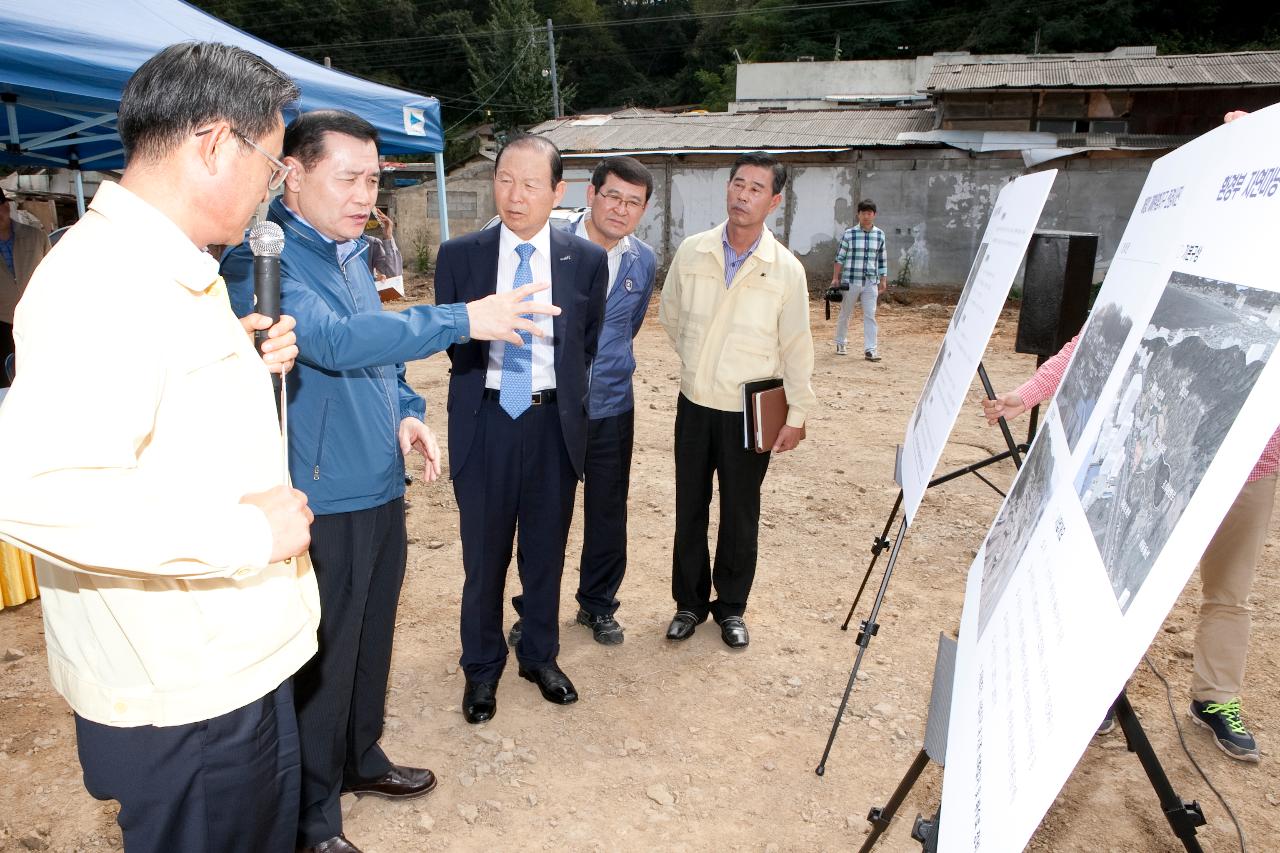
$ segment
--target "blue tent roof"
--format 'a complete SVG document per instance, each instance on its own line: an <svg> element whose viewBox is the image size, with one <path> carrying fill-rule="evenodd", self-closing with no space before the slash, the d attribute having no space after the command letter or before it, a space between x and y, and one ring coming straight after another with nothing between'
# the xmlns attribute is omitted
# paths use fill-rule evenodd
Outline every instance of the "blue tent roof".
<svg viewBox="0 0 1280 853"><path fill-rule="evenodd" d="M144 61L168 45L186 41L213 41L237 45L260 55L294 79L302 92L301 109L340 108L355 112L378 127L383 154L404 154L444 150L438 100L374 83L312 63L228 25L181 0L44 0L0 3L0 125L0 163L105 169L121 168L124 160L115 126L115 113L125 81Z"/></svg>

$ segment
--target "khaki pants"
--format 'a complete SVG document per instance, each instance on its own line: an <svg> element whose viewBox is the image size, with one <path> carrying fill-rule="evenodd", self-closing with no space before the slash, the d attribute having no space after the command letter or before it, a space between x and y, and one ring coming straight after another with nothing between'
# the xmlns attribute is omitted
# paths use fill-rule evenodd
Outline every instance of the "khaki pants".
<svg viewBox="0 0 1280 853"><path fill-rule="evenodd" d="M1248 600L1258 560L1266 540L1275 496L1277 477L1273 475L1244 485L1203 555L1199 566L1203 591L1196 638L1191 697L1200 702L1225 702L1239 696L1242 689L1250 630L1250 609Z"/></svg>

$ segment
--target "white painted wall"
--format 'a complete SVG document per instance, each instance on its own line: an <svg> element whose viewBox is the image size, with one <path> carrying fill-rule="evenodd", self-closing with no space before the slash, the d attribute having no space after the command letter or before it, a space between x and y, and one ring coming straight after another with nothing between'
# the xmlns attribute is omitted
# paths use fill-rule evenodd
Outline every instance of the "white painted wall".
<svg viewBox="0 0 1280 853"><path fill-rule="evenodd" d="M809 99L820 99L832 94L874 96L903 95L917 93L935 62L932 56L923 56L914 59L847 61L752 63L737 64L735 101L769 100L790 101Z"/></svg>

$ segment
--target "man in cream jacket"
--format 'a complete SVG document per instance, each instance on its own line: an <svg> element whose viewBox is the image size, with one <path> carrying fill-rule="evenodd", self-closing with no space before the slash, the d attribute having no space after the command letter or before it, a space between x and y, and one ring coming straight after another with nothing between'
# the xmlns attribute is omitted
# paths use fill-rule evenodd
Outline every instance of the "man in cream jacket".
<svg viewBox="0 0 1280 853"><path fill-rule="evenodd" d="M750 637L743 617L756 566L761 486L772 454L743 449L743 383L780 375L788 402L788 418L770 452L793 450L802 438L805 419L817 402L810 383L814 359L806 277L800 263L763 225L781 201L786 169L772 157L760 152L741 155L731 169L727 195L728 220L714 229L685 238L671 263L662 292L659 317L682 362L675 428L676 510L672 589L677 611L665 636L672 641L686 640L709 615L719 624L723 641L732 648L747 647ZM717 477L720 494L719 531L713 572L707 539L713 473Z"/></svg>
<svg viewBox="0 0 1280 853"><path fill-rule="evenodd" d="M85 788L96 798L118 800L125 850L192 853L293 850L301 773L290 677L315 652L320 600L308 562L290 559L306 552L311 515L304 495L285 485L283 446L268 371L285 369L297 355L290 318L274 325L259 314L237 321L207 244L237 243L254 209L283 177L278 157L283 137L282 108L299 97L293 82L257 56L226 44L188 43L170 46L141 65L124 88L117 121L127 163L121 182L101 185L86 216L64 236L36 271L16 312L17 377L0 411L0 537L51 561L38 571L51 681L73 710ZM270 328L265 355L258 356L248 332Z"/></svg>

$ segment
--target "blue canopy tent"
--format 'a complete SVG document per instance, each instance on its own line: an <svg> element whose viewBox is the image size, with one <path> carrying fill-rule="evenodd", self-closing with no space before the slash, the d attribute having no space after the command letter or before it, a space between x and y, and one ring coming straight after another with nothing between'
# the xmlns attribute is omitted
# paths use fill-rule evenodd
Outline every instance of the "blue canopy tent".
<svg viewBox="0 0 1280 853"><path fill-rule="evenodd" d="M143 61L170 44L186 41L213 41L236 45L258 54L290 76L302 90L301 109L342 108L357 113L378 127L381 154L434 153L442 239L448 239L443 155L444 143L438 100L374 83L310 62L237 29L180 0L58 0L54 2L0 2L0 154L0 164L58 167L75 170L79 208L84 210L81 170L121 169L124 157L116 127L116 112L124 83Z"/></svg>

